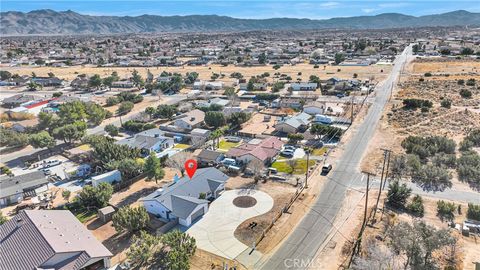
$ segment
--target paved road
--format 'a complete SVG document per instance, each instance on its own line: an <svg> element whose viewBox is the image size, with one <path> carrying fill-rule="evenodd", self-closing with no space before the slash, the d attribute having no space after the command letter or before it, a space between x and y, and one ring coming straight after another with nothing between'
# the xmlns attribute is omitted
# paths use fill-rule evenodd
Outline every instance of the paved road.
<svg viewBox="0 0 480 270"><path fill-rule="evenodd" d="M331 173L331 180L327 181L316 202L297 227L269 260L257 268L269 270L284 269L315 269L315 264L314 259L318 250L328 236L335 218L341 207L345 197L346 191L351 183L358 180L358 168L370 140L372 138L383 110L389 98L392 86L396 81L405 63L411 54L411 45L404 50L404 51L396 60L392 71L387 79L376 87L376 97L364 121L350 140L346 143L344 152L341 159L334 165L334 169Z"/></svg>

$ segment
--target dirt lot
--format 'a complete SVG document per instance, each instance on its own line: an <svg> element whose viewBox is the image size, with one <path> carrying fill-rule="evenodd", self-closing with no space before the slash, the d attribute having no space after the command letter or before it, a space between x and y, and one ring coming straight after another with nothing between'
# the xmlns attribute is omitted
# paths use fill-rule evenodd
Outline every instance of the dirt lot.
<svg viewBox="0 0 480 270"><path fill-rule="evenodd" d="M223 270L224 266L228 265L228 269L234 267L238 270L246 270L246 268L239 263L216 255L200 249L197 249L194 255L190 261L190 270L203 270L207 269L216 270Z"/></svg>
<svg viewBox="0 0 480 270"><path fill-rule="evenodd" d="M354 191L349 192L339 215L335 223L335 227L339 229L322 251L318 253L315 260L316 264L312 265L312 269L336 269L344 266L348 262L349 256L353 241L356 237L360 229L363 218L364 206L364 196ZM458 238L461 252L458 264L459 269L474 269L473 263L480 258L480 241L473 236L467 237L462 236L457 230L451 229L452 233ZM386 222L388 216L394 216L393 220L396 222L405 221L411 222L415 219L409 214L398 212L392 212L388 210L382 215L382 203L385 198L385 194L382 194L379 209L376 216L377 220L382 217L382 222L378 221L374 226L367 226L364 235L363 239L383 235L384 227L383 222ZM436 215L436 205L437 199L425 197L423 197L424 201L425 213L424 217L420 219L433 226L439 229L448 228L447 223L440 220ZM467 206L466 204L461 204L462 214L455 213L455 222L460 223L465 219ZM369 209L368 213L370 214L376 201L377 192L371 192L369 198Z"/></svg>
<svg viewBox="0 0 480 270"><path fill-rule="evenodd" d="M367 79L373 76L380 81L390 70L392 66L382 66L372 65L367 67L345 66L326 66L325 70L322 65L319 69L313 69L313 65L307 64L298 64L296 65L286 65L275 71L271 65L250 67L239 67L232 65L225 67L220 65L198 66L164 67L156 67L146 68L140 67L136 68L130 67L105 67L85 66L63 67L0 67L4 70L10 71L12 74L16 73L20 75L30 75L33 71L39 76L47 76L48 72L52 72L61 79L72 80L79 74L87 74L89 75L98 74L103 77L108 76L114 71L118 72L120 78L127 78L131 76L131 73L135 68L145 79L148 68L155 76L159 75L162 71L175 72L183 74L194 71L199 73L200 79L209 80L212 73L225 74L225 78L220 78L217 80L228 82L232 82L236 80L229 77L232 72L239 72L243 74L244 78L248 78L268 72L272 75L277 72L291 76L293 80L300 78L307 81L310 75L316 75L322 78L338 77L347 79L352 78L354 73L358 73L358 79ZM338 73L337 69L342 69ZM302 75L297 75L300 71Z"/></svg>
<svg viewBox="0 0 480 270"><path fill-rule="evenodd" d="M387 105L374 137L370 143L369 151L362 165L362 169L378 173L383 159L383 148L391 149L395 153L402 153L401 142L404 138L410 135L424 136L435 135L447 136L459 143L470 129L480 128L480 89L478 85L479 75L475 72L480 66L480 61L465 61L453 60L449 61L415 60L406 70L411 74L402 77L401 82L395 90L392 100ZM404 110L402 102L404 98L415 98L433 101L433 107L427 112L423 112L419 109L415 110ZM461 79L465 81L471 78L477 78L476 86L459 85L456 80ZM425 72L449 72L450 76L441 76L423 77ZM468 89L473 93L472 98L468 99L461 97L459 93L461 89ZM444 99L450 99L453 106L449 109L441 107L440 102ZM425 78L424 82L419 81L420 77Z"/></svg>

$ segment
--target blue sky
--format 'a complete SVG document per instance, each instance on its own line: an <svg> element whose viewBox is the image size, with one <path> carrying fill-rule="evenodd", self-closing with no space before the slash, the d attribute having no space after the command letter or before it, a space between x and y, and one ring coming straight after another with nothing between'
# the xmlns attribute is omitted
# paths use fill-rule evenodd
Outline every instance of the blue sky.
<svg viewBox="0 0 480 270"><path fill-rule="evenodd" d="M160 1L137 1L125 0L121 1L99 0L85 0L81 1L71 0L42 1L38 0L23 1L17 0L0 0L0 11L22 11L26 12L38 9L52 9L58 11L71 10L84 14L99 15L135 16L144 14L161 15L188 15L197 14L201 15L210 14L224 15L239 18L263 18L282 17L324 19L335 17L344 17L364 15L372 15L393 12L417 16L441 13L462 9L474 12L480 12L480 1L378 1L344 1L340 0L322 1L290 1L274 0L258 1L254 0L246 1L204 1L198 0Z"/></svg>

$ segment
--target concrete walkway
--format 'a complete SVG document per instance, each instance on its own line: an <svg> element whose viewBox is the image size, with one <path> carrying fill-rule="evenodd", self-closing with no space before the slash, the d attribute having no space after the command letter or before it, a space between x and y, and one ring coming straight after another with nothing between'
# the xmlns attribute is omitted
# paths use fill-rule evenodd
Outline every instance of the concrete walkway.
<svg viewBox="0 0 480 270"><path fill-rule="evenodd" d="M272 209L274 201L269 195L261 191L255 190L231 190L225 192L211 204L209 210L198 222L193 225L186 231L189 235L193 236L196 240L197 247L217 255L230 259L234 259L249 247L235 238L234 233L237 227L244 221L255 216L261 215ZM241 208L234 205L233 200L237 197L247 195L255 198L257 202L254 206L247 208Z"/></svg>

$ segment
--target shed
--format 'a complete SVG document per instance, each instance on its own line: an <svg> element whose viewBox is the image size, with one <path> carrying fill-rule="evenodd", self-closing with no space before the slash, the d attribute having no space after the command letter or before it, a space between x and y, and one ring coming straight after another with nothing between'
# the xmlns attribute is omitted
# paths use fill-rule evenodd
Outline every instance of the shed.
<svg viewBox="0 0 480 270"><path fill-rule="evenodd" d="M115 213L115 209L111 206L107 206L107 207L102 208L98 210L98 214L97 215L100 220L104 223L106 223L111 220L114 213Z"/></svg>

